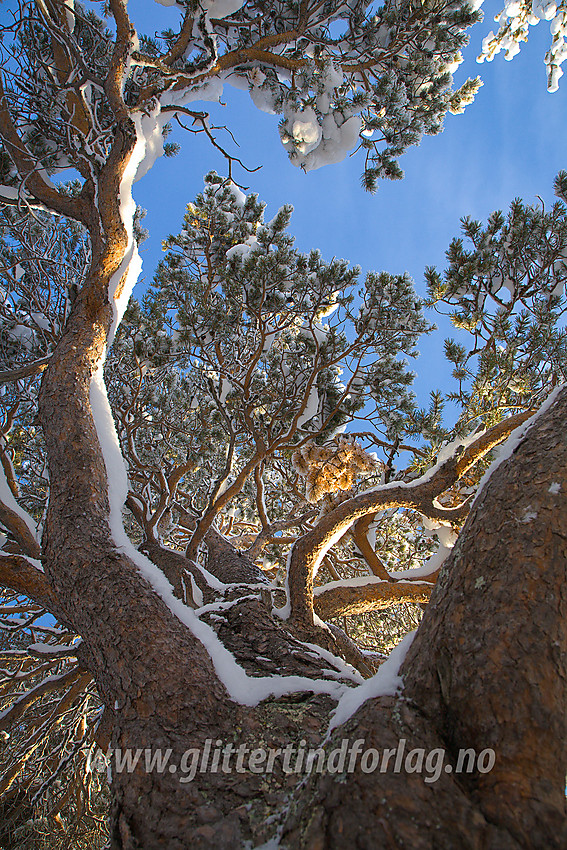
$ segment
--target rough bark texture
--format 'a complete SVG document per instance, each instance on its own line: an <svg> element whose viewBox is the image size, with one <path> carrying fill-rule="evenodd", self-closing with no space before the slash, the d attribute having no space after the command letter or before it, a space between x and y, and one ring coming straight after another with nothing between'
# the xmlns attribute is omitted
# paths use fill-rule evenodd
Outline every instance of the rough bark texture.
<svg viewBox="0 0 567 850"><path fill-rule="evenodd" d="M20 516L9 508L0 509L0 522L9 527L22 552L5 553L0 560L0 579L41 602L82 636L76 678L62 702L65 712L92 674L107 709L99 740L109 738L113 748L169 752L172 767L193 747L203 751L207 742L279 749L304 741L307 747L335 748L343 739L362 740L366 749L396 749L405 738L407 749L444 749L452 769L459 748L495 749L497 763L489 773L442 772L435 783L425 773L361 770L303 776L285 772L279 760L271 773L207 771L184 785L174 771L145 770L143 759L133 771L113 774L112 847L116 850L208 850L256 847L280 832L281 847L295 848L460 848L500 850L565 847L566 667L567 389L535 423L510 460L498 469L474 506L457 545L431 595L431 602L404 666L404 695L370 699L327 740L328 723L336 701L316 688L353 684L353 678L329 653L340 655L369 676L376 660L363 655L343 632L318 621L313 609L313 573L330 547L359 520L359 532L376 511L405 506L448 522L464 518L469 504L445 509L435 500L522 419L511 417L423 479L419 487L400 483L351 498L323 517L294 547L290 561L290 619L280 620L262 572L212 529L213 518L263 459L259 450L201 520L189 548L208 547L208 569L223 585L214 587L193 562L158 545L154 527L144 551L171 581L177 597L195 608L250 677L298 676L294 690L251 707L233 701L206 647L142 577L135 559L113 541L109 520L108 476L91 409L91 381L104 360L114 318L108 284L120 274L116 294L126 285L125 264L129 243L118 198L138 138L123 92L127 71L138 43L123 0L108 0L115 25L115 41L103 87L112 120L112 143L103 164L83 161L84 184L78 197L62 194L44 180L41 167L21 141L0 81L0 133L27 192L51 209L83 223L91 235L92 265L42 379L39 409L49 463L50 499L41 551ZM300 29L259 39L254 47L228 52L202 73L211 74L257 60L294 71L305 62L266 49L297 37L318 4L300 3ZM53 53L74 129L89 133L88 115L72 91L84 75L73 78L60 35L67 19L58 4L49 0L40 10L55 39ZM403 594L424 602L432 588L388 583L374 597L357 589L325 592L317 600L324 616L378 606ZM190 3L186 21L160 72L186 53L195 25ZM175 74L139 95L150 111L153 92L192 87L199 81ZM361 538L362 548L376 574L387 580L387 572ZM45 573L35 572L26 557L42 557Z"/></svg>
<svg viewBox="0 0 567 850"><path fill-rule="evenodd" d="M484 817L472 798L455 775L442 772L437 782L424 782L428 774L395 772L393 758L388 771L364 773L358 768L355 773L324 774L312 777L296 792L282 836L281 847L297 850L342 850L348 847L363 850L485 850L519 850L520 845L509 834ZM385 748L395 750L404 739L406 751L423 747L426 752L445 747L445 742L420 712L401 700L384 697L364 704L353 719L337 730L326 747L327 751L340 747L342 740L349 739L349 745L362 738L365 748L373 748L382 754Z"/></svg>
<svg viewBox="0 0 567 850"><path fill-rule="evenodd" d="M289 817L283 828L282 845L289 848L375 847L432 848L558 848L566 845L563 787L565 768L565 598L562 585L565 569L567 395L566 391L538 421L510 460L502 465L478 500L440 582L405 667L407 685L404 697L370 700L326 745L327 750L344 738L365 738L365 747L396 747L403 736L411 747L444 748L454 757L458 747L495 748L498 762L489 775L443 775L429 785L423 774L364 772L315 775L305 782L276 768L272 774L200 773L191 784L181 784L175 773L137 770L114 775L113 848L240 848L268 840L293 799ZM178 763L186 749L204 748L206 740L280 748L303 739L313 748L323 743L334 702L330 697L306 692L271 698L251 710L230 700L204 647L155 594L130 559L113 545L107 520L106 473L90 412L88 384L101 354L110 317L108 304L90 305L86 299L77 307L64 342L51 361L42 390L42 412L52 467L52 497L44 546L46 573L62 611L84 639L83 657L107 706L113 748L171 749L171 763ZM232 604L204 616L249 676L292 675L336 680L339 674L308 645L311 641L348 656L345 641L321 627L277 620L271 613L271 597L254 565L235 554L220 536L210 535L208 568L231 587L219 597ZM187 571L197 574L183 556L150 545L147 553L175 579Z"/></svg>
<svg viewBox="0 0 567 850"><path fill-rule="evenodd" d="M565 719L567 671L567 598L565 584L567 565L567 390L563 390L553 408L539 417L510 459L498 468L475 503L450 564L435 587L430 608L406 664L406 695L416 701L452 746L493 747L497 753L496 767L474 783L481 809L489 819L505 826L525 847L567 847L564 788L567 760Z"/></svg>

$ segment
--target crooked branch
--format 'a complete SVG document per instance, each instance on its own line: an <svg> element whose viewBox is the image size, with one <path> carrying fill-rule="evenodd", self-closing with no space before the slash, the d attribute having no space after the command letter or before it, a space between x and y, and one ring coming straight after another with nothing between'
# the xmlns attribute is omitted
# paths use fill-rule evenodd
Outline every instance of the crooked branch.
<svg viewBox="0 0 567 850"><path fill-rule="evenodd" d="M432 519L443 519L450 522L463 518L468 511L468 503L452 509L443 509L435 500L450 487L478 461L532 415L532 410L508 418L481 435L469 446L427 472L418 479L408 482L392 482L362 493L342 503L322 518L315 528L298 539L291 552L288 581L289 587L290 620L299 626L309 628L313 626L313 576L325 555L343 536L359 518L378 511L395 508L411 508Z"/></svg>

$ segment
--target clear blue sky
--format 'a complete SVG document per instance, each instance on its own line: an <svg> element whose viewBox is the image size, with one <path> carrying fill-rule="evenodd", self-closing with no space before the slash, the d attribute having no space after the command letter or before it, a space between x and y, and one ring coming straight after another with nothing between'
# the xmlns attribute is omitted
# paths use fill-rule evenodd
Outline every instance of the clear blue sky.
<svg viewBox="0 0 567 850"><path fill-rule="evenodd" d="M229 125L240 145L239 155L250 168L262 164L262 169L254 174L239 171L234 176L268 204L267 214L270 218L281 204L292 203L295 209L291 227L299 249L319 248L327 260L336 255L368 269L384 270L394 273L408 271L423 293L423 269L428 265L442 266L450 239L459 233L459 219L466 214L484 220L493 209L506 209L515 196L533 202L538 194L547 202L553 201L552 183L556 173L567 165L564 153L567 134L567 75L560 83L559 91L551 95L546 89L546 71L543 56L550 43L549 24L544 21L531 29L529 42L510 63L500 53L492 63L477 64L475 58L502 5L488 1L483 5L485 21L470 30L470 43L454 81L458 87L468 76L480 75L485 82L473 104L460 116L447 115L443 134L426 138L401 159L405 180L381 183L376 196L365 193L360 186L361 156L305 174L290 163L280 142L277 128L278 118L258 111L246 93L224 86L225 107L207 104L215 123ZM205 140L179 133L174 138L182 144L182 151L175 159L161 159L135 188L135 198L148 212L145 223L151 235L143 247L144 275L149 282L161 254L161 240L180 229L185 206L201 188L203 174L213 168L225 174L224 162ZM176 12L143 0L131 0L130 11L143 29L156 31L173 24ZM437 383L439 362L435 354L441 342L438 336L419 345L425 359L417 365L429 389ZM436 375L425 378L434 358Z"/></svg>

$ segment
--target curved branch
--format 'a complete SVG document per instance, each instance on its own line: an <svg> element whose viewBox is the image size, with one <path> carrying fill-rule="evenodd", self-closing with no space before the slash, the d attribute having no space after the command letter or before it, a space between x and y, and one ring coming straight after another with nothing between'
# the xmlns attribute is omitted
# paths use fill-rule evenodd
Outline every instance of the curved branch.
<svg viewBox="0 0 567 850"><path fill-rule="evenodd" d="M202 575L192 562L180 553L162 546L155 540L147 539L140 548L163 573L171 584L175 594L178 598L194 607L198 607L193 597L190 585L186 580L191 575L201 591L205 591L207 587Z"/></svg>
<svg viewBox="0 0 567 850"><path fill-rule="evenodd" d="M532 412L523 412L505 420L481 435L459 454L459 446L451 458L438 464L419 478L409 482L391 482L360 494L342 503L322 518L314 529L298 539L292 550L289 569L289 591L290 617L292 621L305 627L311 627L313 623L313 576L326 553L351 527L356 520L370 513L393 508L413 508L429 518L450 520L461 518L468 510L468 504L454 509L444 509L433 504L436 498L451 486L481 458L531 416Z"/></svg>
<svg viewBox="0 0 567 850"><path fill-rule="evenodd" d="M369 514L356 522L351 532L352 537L357 547L375 576L387 581L394 581L390 577L385 566L374 550L368 539L367 534L369 526L373 520L373 515Z"/></svg>
<svg viewBox="0 0 567 850"><path fill-rule="evenodd" d="M0 782L0 795L8 790L14 781L23 769L26 763L41 743L50 729L62 722L64 715L81 692L92 679L92 674L80 671L80 675L68 691L57 704L47 719L26 743L27 749L19 761L6 772Z"/></svg>
<svg viewBox="0 0 567 850"><path fill-rule="evenodd" d="M22 179L37 200L56 213L75 219L87 225L88 221L82 203L77 199L64 195L44 180L39 173L37 160L30 152L20 137L12 120L3 86L2 79L0 74L0 135L9 154L13 160Z"/></svg>
<svg viewBox="0 0 567 850"><path fill-rule="evenodd" d="M105 82L105 90L110 105L116 117L122 119L127 118L129 113L123 98L123 88L130 58L136 46L136 33L128 15L125 0L110 0L109 6L116 24L116 39L108 73Z"/></svg>
<svg viewBox="0 0 567 850"><path fill-rule="evenodd" d="M192 37L194 22L194 15L188 7L186 10L181 30L177 39L168 52L161 60L162 65L169 68L179 59L183 57L188 47Z"/></svg>
<svg viewBox="0 0 567 850"><path fill-rule="evenodd" d="M40 557L41 553L41 549L30 529L24 519L15 511L0 501L0 522L5 528L11 532L22 548L25 555L36 559Z"/></svg>
<svg viewBox="0 0 567 850"><path fill-rule="evenodd" d="M10 708L0 714L0 731L6 730L21 717L30 706L45 695L69 686L86 673L80 666L75 666L61 675L47 677L37 685L19 696Z"/></svg>

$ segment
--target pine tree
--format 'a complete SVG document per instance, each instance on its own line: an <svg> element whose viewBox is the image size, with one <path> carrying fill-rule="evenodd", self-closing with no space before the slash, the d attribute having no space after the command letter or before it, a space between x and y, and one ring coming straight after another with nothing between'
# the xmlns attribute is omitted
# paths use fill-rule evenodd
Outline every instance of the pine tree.
<svg viewBox="0 0 567 850"><path fill-rule="evenodd" d="M137 36L123 0L110 0L103 20L75 3L39 2L15 4L3 27L0 123L4 235L1 354L3 371L0 520L5 531L0 563L6 625L25 647L2 650L7 668L1 726L17 728L2 785L10 818L34 801L35 814L76 820L89 806L95 748L164 754L175 768L213 739L281 752L301 743L329 748L351 731L383 749L402 736L418 749L498 751L494 770L456 779L445 772L434 796L424 774L367 772L360 763L348 774L314 773L301 784L279 761L266 773L201 772L182 785L174 770L113 767L111 838L114 847L243 847L279 838L289 848L337 843L453 847L457 831L473 846L564 846L564 619L561 615L565 516L565 389L552 396L528 426L531 408L563 373L563 206L557 206L553 222L517 202L508 221L496 213L486 227L466 223L471 253L454 243L445 279L432 273L433 297L455 304L457 325L476 335L477 353L459 339L446 344L460 383L454 399L464 410L455 432L442 421L444 398L435 391L429 411L415 410L406 362L426 324L408 276L370 273L351 301L359 272L342 262L298 253L287 231L289 208L266 224L257 198L243 197L230 179L209 175L145 302L126 309L139 269L140 220L130 189L166 148L168 121L183 116L218 145L199 100L217 99L225 82L247 87L256 105L281 116L280 135L293 163L307 170L338 160L359 143L364 152L364 186L401 174L396 159L424 133L438 133L446 110L460 111L479 83L451 92L451 73L476 12L463 3L392 3L376 11L368 4L180 3L180 28L151 39ZM374 679L389 643L403 631L403 614L380 647L370 613L432 598L399 677L400 650ZM505 458L476 496L483 460L520 424L510 461ZM395 572L432 553L419 577ZM497 340L512 345L513 322L519 342L508 355L493 354ZM507 250L512 243L528 263L527 280ZM336 430L359 417L366 427L341 438ZM365 618L352 635L340 626L355 614ZM498 407L477 389L490 379ZM78 179L71 185L56 182L71 167ZM521 364L520 384L510 382L511 363ZM401 451L413 458L405 469L396 469ZM337 728L326 744L330 718Z"/></svg>
<svg viewBox="0 0 567 850"><path fill-rule="evenodd" d="M342 656L367 677L382 663L388 651L420 621L421 610L457 538L470 496L475 493L489 452L565 373L564 266L566 208L560 200L550 212L515 201L507 218L496 212L486 226L464 219L463 229L475 248L467 253L459 240L452 242L444 275L428 269L431 305L452 304L459 341L445 341L446 356L454 363L459 392L433 393L431 411L419 411L407 388L413 377L399 356L410 354L419 334L430 330L408 278L369 272L364 289L358 289L358 269L297 252L288 231L291 209L284 209L266 226L258 197L241 193L231 181L210 173L203 192L189 205L181 234L166 241L166 255L141 306L132 299L106 364L106 380L128 474L129 535L159 564L181 600L198 606L212 593L202 577L233 558L248 581L271 582L274 602L281 603L305 542L338 516L347 501L355 510L367 491L388 494L382 482L404 487L427 469L434 478L458 445L473 445L476 464L456 476L440 498L440 512L395 500L361 516L324 556L314 578L314 610L327 621L331 637L315 634L314 641ZM22 635L4 648L3 663L18 676L18 689L6 681L4 727L9 731L4 802L9 841L55 843L57 828L75 830L77 846L96 820L106 798L100 700L90 676L77 661L77 634L68 624L40 619L55 607L41 596L33 601L7 593L3 610L8 635ZM87 273L89 254L83 231L48 217L17 216L7 209L3 247L5 329L2 463L17 503L39 521L47 509L46 449L35 423L39 376L62 334L72 292ZM312 379L330 371L333 377L321 386L335 387L331 420L322 405L307 419ZM3 552L18 552L28 542L4 513L7 536ZM443 412L449 401L462 410L452 427ZM409 452L409 466L394 472L392 460ZM21 358L32 356L32 367L22 376ZM11 333L15 318L31 335ZM555 187L561 198L564 176L559 175ZM49 340L39 334L42 325L50 328ZM497 344L501 355L487 357Z"/></svg>

